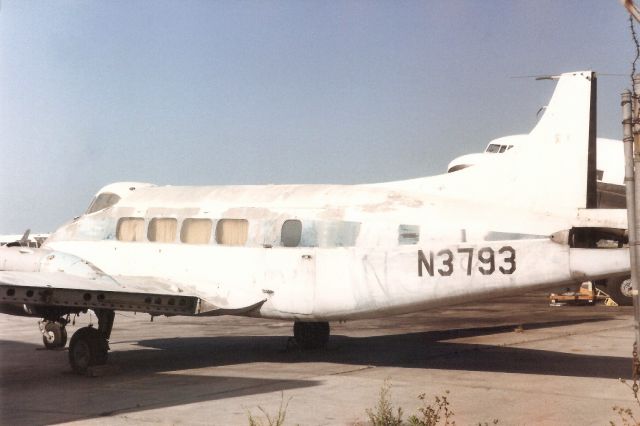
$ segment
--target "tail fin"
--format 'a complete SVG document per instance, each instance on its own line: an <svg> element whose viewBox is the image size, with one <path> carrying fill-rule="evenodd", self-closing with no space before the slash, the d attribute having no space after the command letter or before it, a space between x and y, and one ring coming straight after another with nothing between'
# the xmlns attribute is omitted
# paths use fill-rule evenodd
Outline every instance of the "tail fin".
<svg viewBox="0 0 640 426"><path fill-rule="evenodd" d="M536 211L546 211L563 209L592 208L596 205L596 76L592 71L562 74L544 115L528 136L528 140L503 154L493 156L489 161L449 174L394 183L408 190L415 190L450 197L509 204Z"/></svg>
<svg viewBox="0 0 640 426"><path fill-rule="evenodd" d="M532 146L528 148L535 150L535 144L551 144L548 149L549 154L554 156L549 165L559 168L547 171L548 178L544 180L551 185L560 184L559 191L553 190L553 186L544 189L546 193L556 193L565 198L571 194L559 194L563 189L573 193L568 205L572 207L595 208L597 203L596 186L596 134L597 112L597 80L594 72L562 73L547 110L540 121L529 134ZM536 157L540 160L544 158L544 152L542 157Z"/></svg>

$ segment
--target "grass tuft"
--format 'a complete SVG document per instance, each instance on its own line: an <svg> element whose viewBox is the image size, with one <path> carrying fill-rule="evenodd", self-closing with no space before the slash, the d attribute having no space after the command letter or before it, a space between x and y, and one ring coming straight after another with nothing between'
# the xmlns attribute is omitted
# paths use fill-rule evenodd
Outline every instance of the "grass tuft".
<svg viewBox="0 0 640 426"><path fill-rule="evenodd" d="M396 411L390 399L391 392L390 390L391 386L386 379L381 388L377 404L373 409L367 409L366 412L369 418L370 423L374 426L400 426L403 424L402 419L402 410L399 406Z"/></svg>
<svg viewBox="0 0 640 426"><path fill-rule="evenodd" d="M617 406L612 407L613 410L618 416L622 422L622 425L627 426L640 426L640 422L634 417L633 412L630 408L626 407L622 407L615 405ZM640 401L638 398L637 392L635 392L633 387L629 385L625 379L620 378L619 381L628 387L632 391L637 406L640 408ZM617 424L613 421L609 421L611 426L615 426Z"/></svg>
<svg viewBox="0 0 640 426"><path fill-rule="evenodd" d="M253 416L251 412L248 413L249 426L280 426L284 425L285 420L286 416L286 411L291 398L289 398L285 404L283 392L281 394L281 401L277 412L273 417L262 407L258 405L258 409L263 413L264 417L262 418L257 418Z"/></svg>

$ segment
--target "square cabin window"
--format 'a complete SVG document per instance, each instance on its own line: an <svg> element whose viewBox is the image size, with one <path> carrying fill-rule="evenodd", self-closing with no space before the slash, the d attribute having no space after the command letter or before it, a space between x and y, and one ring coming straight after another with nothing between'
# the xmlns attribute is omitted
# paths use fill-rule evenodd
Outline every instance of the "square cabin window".
<svg viewBox="0 0 640 426"><path fill-rule="evenodd" d="M116 232L116 236L117 240L129 242L143 241L144 237L144 218L125 217L119 219L117 226Z"/></svg>
<svg viewBox="0 0 640 426"><path fill-rule="evenodd" d="M204 219L188 218L183 221L180 236L181 241L184 243L193 244L206 244L210 242L212 227L212 221L209 219Z"/></svg>
<svg viewBox="0 0 640 426"><path fill-rule="evenodd" d="M218 244L235 246L244 246L248 237L248 221L244 219L222 219L218 221L216 228L216 241Z"/></svg>
<svg viewBox="0 0 640 426"><path fill-rule="evenodd" d="M153 218L150 222L148 228L147 237L149 241L169 243L175 242L177 231L177 220L173 218Z"/></svg>
<svg viewBox="0 0 640 426"><path fill-rule="evenodd" d="M398 228L398 243L401 245L410 245L417 244L419 240L420 236L420 227L417 225L413 225L401 224Z"/></svg>
<svg viewBox="0 0 640 426"><path fill-rule="evenodd" d="M297 247L300 243L301 239L302 225L301 221L297 220L286 220L283 224L281 230L281 242L284 247Z"/></svg>

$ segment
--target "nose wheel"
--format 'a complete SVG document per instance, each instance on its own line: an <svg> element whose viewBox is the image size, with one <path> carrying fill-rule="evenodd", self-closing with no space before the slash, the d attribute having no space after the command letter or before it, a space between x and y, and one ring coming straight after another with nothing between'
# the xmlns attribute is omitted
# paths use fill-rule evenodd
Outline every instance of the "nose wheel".
<svg viewBox="0 0 640 426"><path fill-rule="evenodd" d="M43 343L46 349L52 350L65 347L67 340L67 333L64 322L59 321L44 321L41 325L42 337Z"/></svg>

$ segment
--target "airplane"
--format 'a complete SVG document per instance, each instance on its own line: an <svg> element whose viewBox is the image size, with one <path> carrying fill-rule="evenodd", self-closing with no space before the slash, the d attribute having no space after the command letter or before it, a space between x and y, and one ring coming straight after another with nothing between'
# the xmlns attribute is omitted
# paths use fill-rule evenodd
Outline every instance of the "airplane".
<svg viewBox="0 0 640 426"><path fill-rule="evenodd" d="M626 208L626 201L624 177L624 153L622 141L604 138L596 138L597 162L596 166L597 180L597 206L604 208ZM500 154L529 141L528 133L497 138L489 142L483 152L467 154L457 157L448 164L446 172L451 173L477 164L489 158L494 154Z"/></svg>
<svg viewBox="0 0 640 426"><path fill-rule="evenodd" d="M624 153L622 141L603 138L596 138L596 151L597 155L596 166L596 204L598 208L626 208L626 192L624 180ZM530 139L528 133L497 138L489 142L482 153L473 153L460 156L451 161L447 167L447 172L452 173L491 159L493 155L502 154L523 144L529 143ZM595 284L619 305L629 306L633 303L631 278L629 276L623 279L611 280L598 280Z"/></svg>
<svg viewBox="0 0 640 426"><path fill-rule="evenodd" d="M17 246L40 247L44 241L48 238L48 234L44 233L32 234L30 229L27 229L22 235L12 234L0 235L0 246L8 245L9 246Z"/></svg>
<svg viewBox="0 0 640 426"><path fill-rule="evenodd" d="M294 340L302 351L325 347L330 335L330 322L396 315L596 279L616 279L629 273L629 252L623 245L627 225L625 209L595 209L595 152L596 74L592 70L562 74L545 114L528 136L536 141L468 169L436 176L384 183L349 185L165 186L125 181L105 186L96 195L85 213L58 228L40 248L0 247L0 312L43 318L42 333L46 347L65 347L68 316L92 310L98 319L98 327L78 328L70 340L68 354L71 369L79 374L106 363L115 311L131 311L159 315L213 316L236 315L293 321Z"/></svg>

